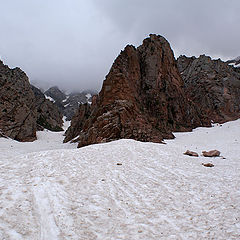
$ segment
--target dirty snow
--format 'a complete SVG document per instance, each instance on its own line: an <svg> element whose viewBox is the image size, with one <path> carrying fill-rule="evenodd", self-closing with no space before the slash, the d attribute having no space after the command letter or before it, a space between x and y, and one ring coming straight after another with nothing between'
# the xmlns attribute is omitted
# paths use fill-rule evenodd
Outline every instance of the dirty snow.
<svg viewBox="0 0 240 240"><path fill-rule="evenodd" d="M212 128L199 128L190 133L176 133L176 139L164 141L168 144L143 143L132 140L123 140L76 149L76 145L68 144L62 144L63 133L39 132L37 141L30 143L20 143L7 139L0 138L0 239L48 240L63 239L89 240L93 239L106 240L126 239L130 240L145 239L240 239L240 130L240 120L220 125L216 125ZM211 159L202 157L196 158L182 155L187 149L199 152L203 150L218 149L225 158L215 158ZM212 168L203 167L201 163L212 162L216 166Z"/></svg>

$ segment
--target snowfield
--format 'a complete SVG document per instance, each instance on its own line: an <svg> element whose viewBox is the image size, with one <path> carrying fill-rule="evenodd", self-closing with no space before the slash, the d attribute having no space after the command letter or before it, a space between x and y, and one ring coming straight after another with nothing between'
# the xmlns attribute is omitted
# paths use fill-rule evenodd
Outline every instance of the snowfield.
<svg viewBox="0 0 240 240"><path fill-rule="evenodd" d="M132 140L121 140L109 143L94 145L78 149L72 144L62 144L63 137L62 133L38 132L38 140L32 143L21 143L8 139L0 138L0 240L7 240L21 239L26 240L58 240L62 239L91 240L96 239L100 240L175 239L240 239L240 120L220 125L216 125L212 128L199 128L189 133L176 133L176 139L165 141L166 144L143 143ZM188 149L199 153L203 150L219 149L223 157L213 158L196 158L182 155ZM200 164L209 162L214 164L214 168L207 168Z"/></svg>

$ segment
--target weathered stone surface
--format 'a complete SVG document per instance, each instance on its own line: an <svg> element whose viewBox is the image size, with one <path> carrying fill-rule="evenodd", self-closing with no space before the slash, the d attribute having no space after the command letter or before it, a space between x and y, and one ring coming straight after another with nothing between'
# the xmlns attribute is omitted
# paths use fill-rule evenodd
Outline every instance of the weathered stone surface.
<svg viewBox="0 0 240 240"><path fill-rule="evenodd" d="M62 115L58 111L56 106L51 102L45 99L45 97L40 90L35 87L30 85L27 75L22 70L18 68L11 69L0 61L0 137L8 137L20 141L32 141L36 139L36 130L42 130L46 128L53 131L62 131Z"/></svg>
<svg viewBox="0 0 240 240"><path fill-rule="evenodd" d="M183 154L185 155L197 157L199 156L198 153L188 150Z"/></svg>
<svg viewBox="0 0 240 240"><path fill-rule="evenodd" d="M199 58L193 57L180 56L177 61L179 70L184 81L184 86L186 95L196 106L198 110L203 116L203 121L210 120L221 123L239 118L240 116L240 72L238 68L235 68L220 60L214 60L202 54Z"/></svg>
<svg viewBox="0 0 240 240"><path fill-rule="evenodd" d="M160 142L165 138L174 138L172 131L185 131L197 126L210 125L209 120L203 121L201 115L195 108L191 100L186 98L184 94L183 82L178 70L176 62L169 44L164 37L154 35L150 35L150 37L144 40L142 45L136 49L134 46L127 46L120 54L115 61L103 84L102 88L99 94L91 108L91 111L88 118L79 118L81 125L76 132L76 127L72 124L66 135L65 141L71 140L73 136L79 134L79 147L95 143L105 142L122 138L128 138L143 141ZM69 134L73 132L76 134Z"/></svg>
<svg viewBox="0 0 240 240"><path fill-rule="evenodd" d="M77 137L83 126L83 124L90 115L91 113L91 107L89 104L85 103L86 104L81 104L76 113L73 117L71 121L71 127L67 129L66 134L65 132L66 138L65 136L64 142L67 142Z"/></svg>
<svg viewBox="0 0 240 240"><path fill-rule="evenodd" d="M52 131L63 131L62 127L63 125L63 119L62 121L63 116L58 109L56 105L52 102L45 98L44 94L37 88L31 85L31 87L34 93L35 97L35 107L37 111L37 118L38 130L43 130L38 126L42 126L42 127Z"/></svg>
<svg viewBox="0 0 240 240"><path fill-rule="evenodd" d="M220 155L220 151L216 150L213 150L209 151L202 151L203 156L206 157L219 157Z"/></svg>
<svg viewBox="0 0 240 240"><path fill-rule="evenodd" d="M35 99L34 94L31 88L27 75L19 68L10 69L8 66L4 65L2 61L0 61L0 130L2 134L16 140L21 141L32 141L36 139L36 122L37 114L35 108Z"/></svg>

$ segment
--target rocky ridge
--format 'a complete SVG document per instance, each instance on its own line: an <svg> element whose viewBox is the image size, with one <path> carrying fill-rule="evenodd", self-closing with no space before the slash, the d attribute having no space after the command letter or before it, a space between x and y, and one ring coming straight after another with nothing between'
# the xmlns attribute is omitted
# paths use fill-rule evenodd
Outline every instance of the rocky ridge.
<svg viewBox="0 0 240 240"><path fill-rule="evenodd" d="M201 112L204 119L208 119L214 122L222 123L228 121L236 119L240 117L240 72L238 69L228 65L228 62L224 62L219 59L217 60L213 60L209 57L202 54L199 58L193 57L180 56L177 60L178 67L184 82L184 87L185 95L195 104L197 109Z"/></svg>
<svg viewBox="0 0 240 240"><path fill-rule="evenodd" d="M67 121L71 120L76 111L78 111L79 106L86 103L91 104L91 100L93 95L97 93L96 92L89 90L81 92L73 92L69 94L67 94L62 91L56 86L50 88L46 91L44 93L47 98L55 103L58 107L60 112L65 116Z"/></svg>
<svg viewBox="0 0 240 240"><path fill-rule="evenodd" d="M32 141L36 139L36 124L37 114L34 103L35 99L34 94L31 89L27 75L19 68L10 69L8 66L4 65L2 61L0 61L0 129L3 134L13 139L20 141Z"/></svg>
<svg viewBox="0 0 240 240"><path fill-rule="evenodd" d="M38 90L34 88L34 91L32 89L27 76L20 68L11 69L0 60L0 128L1 136L5 136L20 141L32 141L36 139L37 122L43 127L47 127L45 123L49 123L48 124L49 129L54 130L60 130L62 124L61 115L56 114L56 108L48 101L40 96ZM39 119L44 116L46 121L44 124L40 124ZM42 113L38 114L41 109ZM37 94L35 96L34 92Z"/></svg>
<svg viewBox="0 0 240 240"><path fill-rule="evenodd" d="M161 142L165 138L174 138L172 131L186 131L198 126L210 126L210 119L204 119L196 108L193 102L185 96L184 89L184 83L179 73L174 56L169 44L164 37L154 35L150 35L150 37L144 40L142 45L136 49L134 46L129 45L122 51L115 61L109 73L104 81L101 91L94 101L87 116L79 114L74 117L72 121L71 126L66 135L65 141L72 139L78 134L79 147L85 146L91 144L110 141L122 138L128 138L142 141ZM79 124L77 131L75 126L81 120L81 127Z"/></svg>
<svg viewBox="0 0 240 240"><path fill-rule="evenodd" d="M51 131L63 131L62 127L63 123L63 119L62 121L63 116L60 112L55 104L49 100L45 98L44 94L37 88L32 85L31 86L32 90L35 96L35 107L37 111L37 124L38 130L45 128Z"/></svg>

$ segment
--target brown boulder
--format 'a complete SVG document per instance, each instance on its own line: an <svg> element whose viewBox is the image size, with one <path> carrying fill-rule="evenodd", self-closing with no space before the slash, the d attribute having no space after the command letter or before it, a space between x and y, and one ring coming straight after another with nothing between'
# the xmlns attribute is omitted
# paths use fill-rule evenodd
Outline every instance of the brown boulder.
<svg viewBox="0 0 240 240"><path fill-rule="evenodd" d="M87 116L82 117L80 112L74 117L79 120L74 121L66 134L65 142L70 140L75 136L79 135L79 147L91 144L109 141L124 138L128 138L143 141L160 142L165 138L174 138L172 131L183 131L190 130L195 126L209 125L211 122L202 122L201 117L195 108L193 103L184 96L183 82L178 70L174 56L169 44L164 37L154 35L150 35L150 37L144 40L142 45L136 49L134 46L127 46L118 56L104 82L100 93ZM75 123L81 120L81 124L76 125Z"/></svg>
<svg viewBox="0 0 240 240"><path fill-rule="evenodd" d="M203 166L208 167L214 167L214 164L210 163L202 163Z"/></svg>
<svg viewBox="0 0 240 240"><path fill-rule="evenodd" d="M210 151L206 152L208 151L202 151L203 156L206 157L219 157L220 155L220 151L216 150L212 150Z"/></svg>
<svg viewBox="0 0 240 240"><path fill-rule="evenodd" d="M198 153L191 151L187 150L184 154L185 155L197 157L199 156Z"/></svg>

